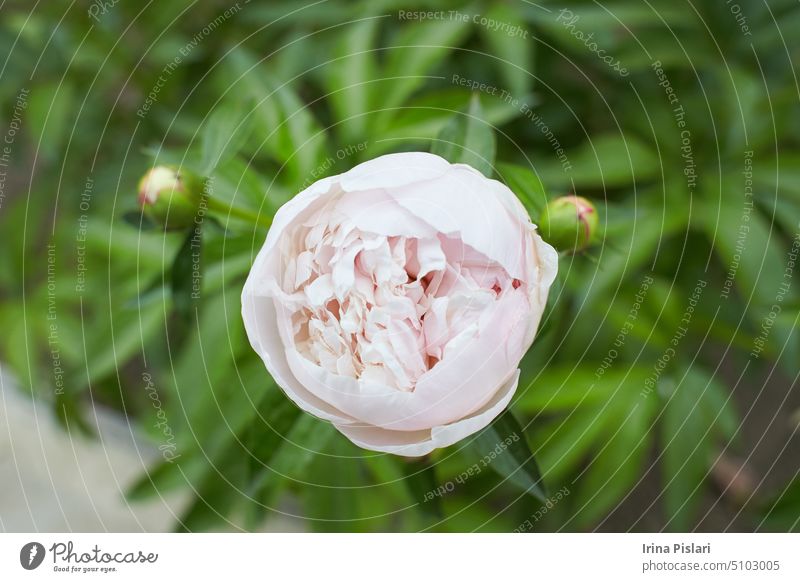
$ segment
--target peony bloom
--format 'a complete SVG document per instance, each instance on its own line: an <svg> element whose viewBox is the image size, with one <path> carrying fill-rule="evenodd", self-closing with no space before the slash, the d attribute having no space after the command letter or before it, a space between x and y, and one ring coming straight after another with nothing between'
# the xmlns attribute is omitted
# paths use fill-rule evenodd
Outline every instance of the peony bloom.
<svg viewBox="0 0 800 582"><path fill-rule="evenodd" d="M557 267L557 252L539 237L522 205L507 187L469 167L426 153L404 153L383 156L361 164L345 173L318 181L281 207L243 288L243 317L250 342L282 389L300 408L335 425L350 440L365 449L417 457L456 442L488 425L508 404L517 388L519 362L533 341Z"/></svg>

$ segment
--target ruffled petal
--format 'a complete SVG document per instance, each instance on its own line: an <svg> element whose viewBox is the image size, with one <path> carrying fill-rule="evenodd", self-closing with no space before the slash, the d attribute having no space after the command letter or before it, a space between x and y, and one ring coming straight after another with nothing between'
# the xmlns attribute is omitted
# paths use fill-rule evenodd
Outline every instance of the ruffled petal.
<svg viewBox="0 0 800 582"><path fill-rule="evenodd" d="M516 368L529 345L523 343L532 318L538 319L538 314L529 312L526 298L522 292L514 291L498 302L483 315L478 325L477 336L446 352L443 359L418 379L414 393L416 413L396 425L384 425L388 428L410 428L415 421L428 421L430 426L447 424L473 413L493 397L497 389L508 375L508 371Z"/></svg>
<svg viewBox="0 0 800 582"><path fill-rule="evenodd" d="M274 380L297 406L316 417L342 425L351 423L355 420L317 397L298 382L288 365L285 353L285 347L278 333L274 298L250 294L246 288L242 298L242 313L245 327L253 349L261 358Z"/></svg>
<svg viewBox="0 0 800 582"><path fill-rule="evenodd" d="M344 193L336 203L335 212L360 231L389 237L396 236L419 238L428 238L435 237L437 233L435 229L421 219L399 206L395 200L383 189L370 190Z"/></svg>
<svg viewBox="0 0 800 582"><path fill-rule="evenodd" d="M478 178L462 165L452 167L446 174L437 178L396 188L391 193L399 205L432 226L436 231L456 237L485 256L503 266L512 277L523 279L525 266L524 244L530 232L530 223L526 216L525 223L509 212L504 204L492 191L484 177Z"/></svg>
<svg viewBox="0 0 800 582"><path fill-rule="evenodd" d="M321 197L329 192L336 182L336 176L319 180L301 192L281 206L276 212L271 225L261 252L269 251L278 241L284 230L305 210L313 203Z"/></svg>
<svg viewBox="0 0 800 582"><path fill-rule="evenodd" d="M433 179L442 175L448 171L450 164L445 159L433 154L422 152L407 152L385 155L360 164L338 177L338 181L343 189L348 192L382 189L392 189Z"/></svg>
<svg viewBox="0 0 800 582"><path fill-rule="evenodd" d="M411 457L423 456L438 448L449 446L475 433L489 425L507 406L516 391L520 373L517 369L495 394L493 398L480 409L470 416L446 425L436 426L429 430L407 431L386 430L378 427L355 424L334 426L356 445L369 450Z"/></svg>

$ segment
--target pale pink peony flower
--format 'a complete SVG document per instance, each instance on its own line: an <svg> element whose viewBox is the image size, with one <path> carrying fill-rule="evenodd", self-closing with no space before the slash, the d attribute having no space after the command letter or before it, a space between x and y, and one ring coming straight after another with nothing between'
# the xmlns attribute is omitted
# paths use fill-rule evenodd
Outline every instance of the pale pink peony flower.
<svg viewBox="0 0 800 582"><path fill-rule="evenodd" d="M508 404L517 387L520 360L533 341L557 267L557 252L539 237L522 205L507 187L469 167L426 153L404 153L383 156L362 164L345 173L316 182L280 208L243 288L243 319L251 343L280 387L301 409L330 422L354 443L367 449L417 457L456 442L488 425Z"/></svg>

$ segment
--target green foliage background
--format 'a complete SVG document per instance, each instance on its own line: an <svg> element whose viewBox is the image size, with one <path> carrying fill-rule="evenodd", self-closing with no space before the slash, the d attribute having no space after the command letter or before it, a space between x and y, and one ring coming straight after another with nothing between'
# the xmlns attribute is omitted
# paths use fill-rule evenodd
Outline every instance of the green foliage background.
<svg viewBox="0 0 800 582"><path fill-rule="evenodd" d="M276 511L302 517L307 529L340 531L685 530L796 530L800 525L798 398L800 289L790 265L800 237L798 35L800 11L795 0L740 2L747 32L728 3L714 0L565 2L490 1L135 2L5 3L0 10L2 132L18 117L0 202L0 359L71 428L93 433L91 407L114 408L158 446L165 440L142 377L150 373L175 438L178 459L149 468L129 493L131 500L176 489L191 490L195 501L180 518L179 529L259 528ZM305 185L385 152L428 149L468 161L511 186L537 220L546 199L573 192L596 202L603 228L589 252L563 256L543 328L525 361L519 390L512 404L550 493L568 493L543 505L515 467L455 480L481 456L463 442L416 464L359 450L326 424L299 412L278 390L247 343L239 313L240 288L267 229L221 213L203 232L202 300L188 302L171 274L186 235L139 229L121 219L136 207L136 181L152 164L175 163L213 178L213 197L267 217ZM447 17L413 20L400 13L439 10ZM626 76L599 58L598 49L625 67ZM480 156L437 141L437 135L474 149ZM488 86L473 93L458 78ZM509 25L493 31L481 18ZM426 492L453 488L426 502ZM667 83L679 102L668 102Z"/></svg>

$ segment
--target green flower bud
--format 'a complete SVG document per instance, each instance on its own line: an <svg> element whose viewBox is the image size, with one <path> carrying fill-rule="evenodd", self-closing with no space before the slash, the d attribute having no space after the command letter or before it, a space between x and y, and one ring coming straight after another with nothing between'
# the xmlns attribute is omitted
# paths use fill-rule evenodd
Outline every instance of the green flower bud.
<svg viewBox="0 0 800 582"><path fill-rule="evenodd" d="M544 239L560 251L575 252L583 250L592 243L598 229L599 219L597 212L593 204L586 199L578 196L571 195L557 198L551 201L545 208L540 218L539 225L539 232Z"/></svg>
<svg viewBox="0 0 800 582"><path fill-rule="evenodd" d="M173 166L157 166L152 168L143 176L138 185L138 201L145 215L153 221L169 230L186 228L193 223L200 204L203 191L203 180L186 170L179 170Z"/></svg>

